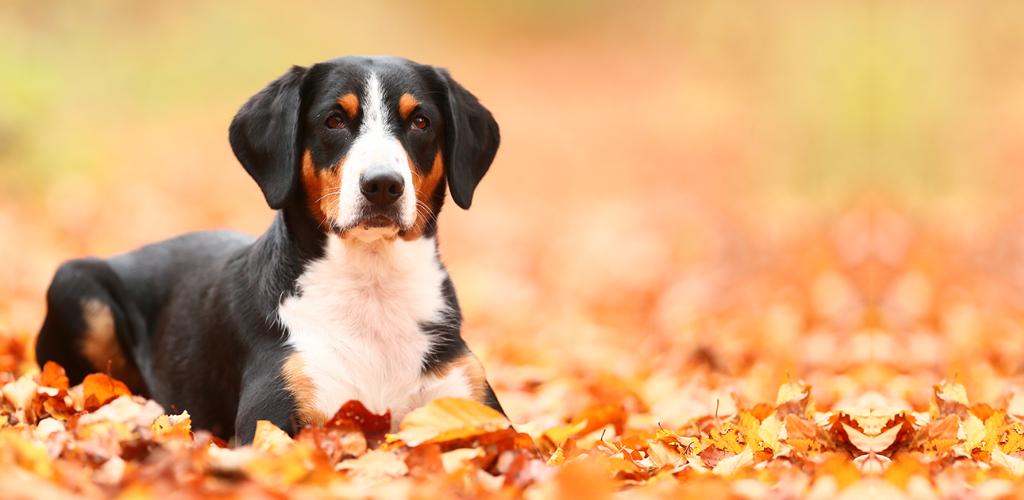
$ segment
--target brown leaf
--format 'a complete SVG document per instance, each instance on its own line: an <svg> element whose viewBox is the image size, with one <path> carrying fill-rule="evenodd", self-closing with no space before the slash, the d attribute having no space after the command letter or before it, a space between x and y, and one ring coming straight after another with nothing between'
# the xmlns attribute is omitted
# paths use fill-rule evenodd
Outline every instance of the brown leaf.
<svg viewBox="0 0 1024 500"><path fill-rule="evenodd" d="M366 445L373 448L380 444L391 428L391 415L389 411L379 415L370 412L359 400L349 400L339 410L324 426L329 431L334 428L347 432L351 430L351 422L365 437Z"/></svg>

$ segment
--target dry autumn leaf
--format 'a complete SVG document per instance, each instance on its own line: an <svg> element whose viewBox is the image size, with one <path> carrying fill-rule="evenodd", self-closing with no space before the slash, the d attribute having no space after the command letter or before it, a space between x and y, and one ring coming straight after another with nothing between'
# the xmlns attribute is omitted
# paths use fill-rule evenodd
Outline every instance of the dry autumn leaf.
<svg viewBox="0 0 1024 500"><path fill-rule="evenodd" d="M94 410L120 396L130 396L131 394L129 390L125 384L105 374L94 373L86 376L82 383L84 398L84 406L87 411Z"/></svg>
<svg viewBox="0 0 1024 500"><path fill-rule="evenodd" d="M409 446L416 446L429 443L440 443L482 435L507 428L511 425L505 416L490 408L472 400L449 398L441 398L432 401L426 405L411 412L402 420L396 437Z"/></svg>
<svg viewBox="0 0 1024 500"><path fill-rule="evenodd" d="M44 365L39 378L39 385L65 390L69 390L69 380L63 367L56 363L49 361Z"/></svg>

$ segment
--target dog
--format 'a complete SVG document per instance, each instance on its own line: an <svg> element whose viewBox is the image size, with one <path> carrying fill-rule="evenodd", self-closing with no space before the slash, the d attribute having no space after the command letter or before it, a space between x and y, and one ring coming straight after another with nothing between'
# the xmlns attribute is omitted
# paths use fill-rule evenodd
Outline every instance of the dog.
<svg viewBox="0 0 1024 500"><path fill-rule="evenodd" d="M490 167L499 147L499 128L491 113L444 69L394 57L341 57L307 67L294 66L247 101L235 115L228 130L232 150L276 214L268 230L257 238L225 230L190 233L106 259L81 258L60 265L47 291L47 313L37 340L36 355L40 365L52 360L64 366L73 384L93 372L105 372L125 382L133 392L153 398L170 411L189 411L194 426L240 443L252 442L257 420L268 420L293 435L305 426L329 420L347 400L359 400L373 413L391 412L392 421L438 397L472 398L504 414L481 365L461 337L462 318L455 290L437 251L437 218L449 190L456 205L468 210L476 187Z"/></svg>

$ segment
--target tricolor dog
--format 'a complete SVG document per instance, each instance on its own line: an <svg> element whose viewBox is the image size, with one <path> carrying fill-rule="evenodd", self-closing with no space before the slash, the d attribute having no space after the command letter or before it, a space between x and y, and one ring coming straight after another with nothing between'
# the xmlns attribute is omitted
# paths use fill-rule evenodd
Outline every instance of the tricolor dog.
<svg viewBox="0 0 1024 500"><path fill-rule="evenodd" d="M258 239L228 231L195 232L106 259L86 258L66 262L58 269L47 294L48 311L35 348L40 365L52 359L65 367L74 384L93 371L108 372L173 411L188 410L196 427L251 442L257 420L268 420L293 433L303 426L330 418L346 400L359 399L373 412L391 411L394 423L411 410L439 397L470 397L502 411L481 366L461 337L461 314L452 283L437 253L437 218L448 190L456 204L468 210L476 187L491 165L499 144L499 129L490 112L445 70L399 58L343 57L307 67L294 67L251 98L234 117L229 130L230 147L277 214L268 230Z"/></svg>

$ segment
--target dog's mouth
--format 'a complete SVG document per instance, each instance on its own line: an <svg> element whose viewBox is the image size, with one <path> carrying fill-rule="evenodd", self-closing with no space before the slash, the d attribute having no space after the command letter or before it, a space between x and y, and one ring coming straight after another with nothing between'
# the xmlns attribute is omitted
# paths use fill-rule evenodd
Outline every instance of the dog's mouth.
<svg viewBox="0 0 1024 500"><path fill-rule="evenodd" d="M407 230L402 224L397 214L387 213L375 213L366 215L343 227L335 225L334 230L335 234L344 239L352 237L365 241L372 241L382 239L392 239L398 234Z"/></svg>
<svg viewBox="0 0 1024 500"><path fill-rule="evenodd" d="M398 226L400 225L394 217L387 215L375 215L370 217L362 219L361 221L357 222L357 226L368 229L371 228L382 228L392 226Z"/></svg>

